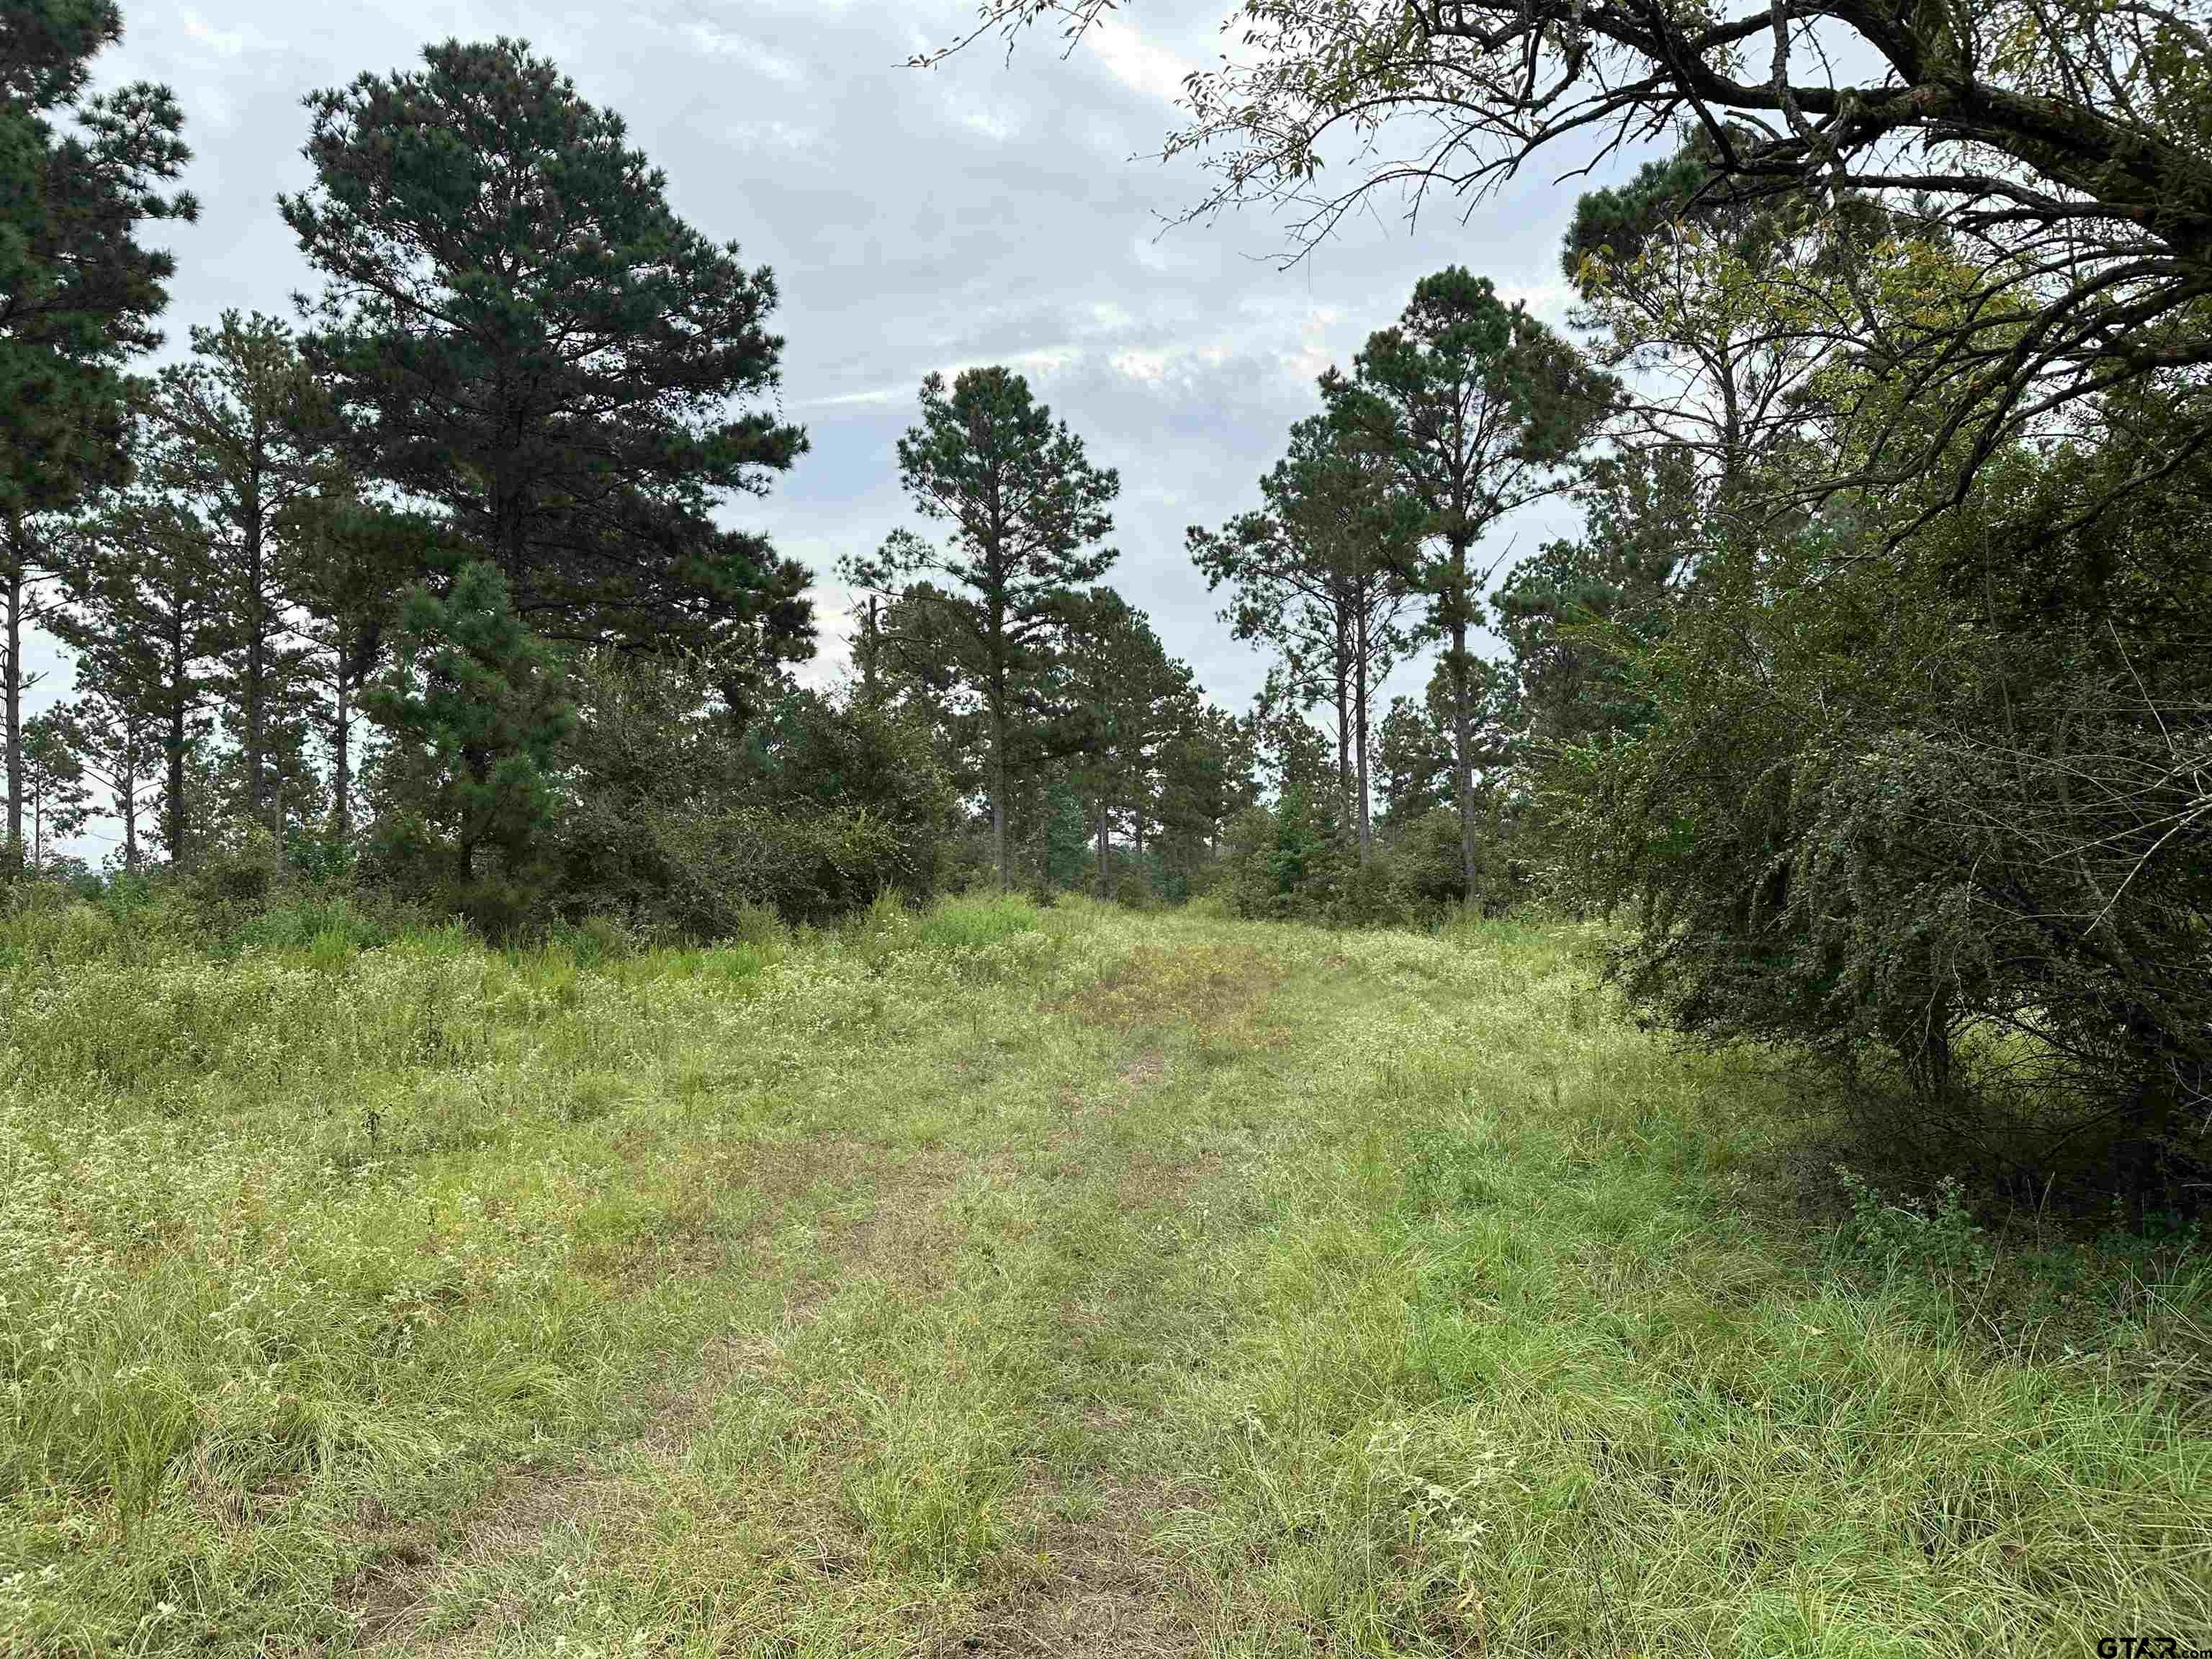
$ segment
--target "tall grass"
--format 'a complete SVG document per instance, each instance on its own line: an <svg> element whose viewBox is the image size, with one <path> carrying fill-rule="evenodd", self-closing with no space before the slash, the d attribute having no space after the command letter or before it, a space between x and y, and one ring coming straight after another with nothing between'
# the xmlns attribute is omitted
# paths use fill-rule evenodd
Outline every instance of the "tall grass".
<svg viewBox="0 0 2212 1659"><path fill-rule="evenodd" d="M1462 918L1435 934L1346 933L981 896L916 913L891 902L818 933L758 925L721 948L659 948L601 925L501 948L332 905L264 920L220 949L151 919L73 903L0 918L0 1653L337 1652L921 1652L1093 1644L1224 1654L2087 1652L2104 1633L2212 1635L2212 1274L2193 1233L2087 1232L1917 1184L1840 1139L1787 1073L1753 1056L1686 1058L1626 1024L1596 978L1594 930Z"/></svg>

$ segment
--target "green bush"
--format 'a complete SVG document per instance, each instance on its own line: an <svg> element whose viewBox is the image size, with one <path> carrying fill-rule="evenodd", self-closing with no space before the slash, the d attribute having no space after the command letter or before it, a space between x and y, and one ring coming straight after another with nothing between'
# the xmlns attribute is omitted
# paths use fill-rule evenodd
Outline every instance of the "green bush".
<svg viewBox="0 0 2212 1659"><path fill-rule="evenodd" d="M694 665L592 661L580 665L574 678L580 714L554 837L557 870L550 908L565 921L612 915L647 935L704 939L744 936L764 908L790 923L821 924L867 905L885 890L920 899L941 888L950 796L925 732L866 705L841 706L812 694L794 694L769 709L740 738L727 713L710 707L704 671Z"/></svg>

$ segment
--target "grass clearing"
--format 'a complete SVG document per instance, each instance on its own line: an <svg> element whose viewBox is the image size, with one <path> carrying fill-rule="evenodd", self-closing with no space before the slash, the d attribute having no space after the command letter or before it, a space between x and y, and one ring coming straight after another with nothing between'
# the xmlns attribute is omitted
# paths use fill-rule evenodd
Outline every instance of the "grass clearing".
<svg viewBox="0 0 2212 1659"><path fill-rule="evenodd" d="M645 951L588 932L506 954L446 933L379 945L338 923L292 930L221 964L53 915L0 936L7 1042L0 1059L1 1651L62 1654L1854 1653L2088 1651L2108 1632L2212 1644L2212 1279L2193 1238L2085 1240L2026 1222L1985 1234L1960 1209L1859 1187L1818 1206L1795 1199L1824 1127L1757 1059L1687 1060L1617 1020L1577 929L1485 923L1447 937L1356 935L991 899L707 951Z"/></svg>

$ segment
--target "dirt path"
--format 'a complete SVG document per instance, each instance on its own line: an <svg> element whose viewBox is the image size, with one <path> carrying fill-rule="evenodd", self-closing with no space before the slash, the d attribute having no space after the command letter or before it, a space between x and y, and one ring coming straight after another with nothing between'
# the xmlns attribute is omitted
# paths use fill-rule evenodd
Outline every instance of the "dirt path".
<svg viewBox="0 0 2212 1659"><path fill-rule="evenodd" d="M943 1212L957 1170L944 1156L923 1156L895 1170L872 1171L866 1147L835 1141L764 1151L758 1179L787 1196L834 1186L836 1201L819 1222L778 1244L772 1218L755 1236L777 1255L788 1287L763 1318L734 1322L665 1383L643 1428L586 1463L504 1478L442 1545L401 1549L379 1571L347 1587L342 1599L355 1616L363 1651L371 1656L425 1654L454 1656L489 1650L502 1632L518 1627L517 1608L490 1600L467 1624L434 1635L427 1628L446 1591L489 1560L515 1560L542 1555L560 1534L589 1534L621 1512L637 1483L674 1472L722 1397L758 1382L843 1283L866 1276L923 1293L947 1257L951 1237Z"/></svg>
<svg viewBox="0 0 2212 1659"><path fill-rule="evenodd" d="M1178 1322L1159 1300L1201 1188L1225 1180L1221 1157L1184 1135L1203 1042L1249 1042L1273 976L1262 962L1159 954L1056 1010L1014 1059L1004 1037L981 1033L968 1072L975 1104L958 1139L905 1154L838 1145L787 1152L784 1183L834 1204L818 1224L768 1229L760 1265L780 1292L747 1310L669 1383L639 1432L576 1468L504 1481L472 1520L351 1592L363 1651L462 1656L550 1651L555 1635L632 1639L644 1650L1164 1656L1198 1651L1200 1632L1155 1533L1180 1496L1161 1456L1164 1403L1153 1347Z"/></svg>

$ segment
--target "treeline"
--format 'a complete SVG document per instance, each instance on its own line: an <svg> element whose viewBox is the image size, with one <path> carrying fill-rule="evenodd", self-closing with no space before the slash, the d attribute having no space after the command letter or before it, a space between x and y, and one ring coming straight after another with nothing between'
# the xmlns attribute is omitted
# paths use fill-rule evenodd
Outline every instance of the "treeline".
<svg viewBox="0 0 2212 1659"><path fill-rule="evenodd" d="M249 887L339 875L497 933L587 914L710 936L757 904L818 921L895 888L915 896L966 878L1109 887L1119 837L1140 893L1183 893L1250 788L1240 726L1206 702L1141 616L1102 584L1116 480L1005 370L928 381L899 463L924 519L944 522L945 552L903 534L859 574L880 590L855 647L860 684L836 696L800 690L793 672L817 649L806 570L727 519L805 453L805 434L773 413L781 354L775 281L672 213L659 173L557 70L515 41L433 46L417 71L368 76L307 99L313 183L277 204L321 287L296 303L297 322L236 312L191 331L188 358L148 377L125 372L153 344L173 262L139 243L150 222L193 216L173 185L188 159L173 100L158 87L86 96L88 64L121 30L112 3L38 0L0 21L19 181L1 349L15 386L4 498L7 844L14 868L70 875L58 851L100 811L120 828L114 869ZM75 695L26 720L26 644L36 628L72 649ZM969 856L969 803L988 810L988 863Z"/></svg>
<svg viewBox="0 0 2212 1659"><path fill-rule="evenodd" d="M1240 719L1213 708L1108 579L1116 476L1005 368L930 378L896 459L919 523L840 569L863 598L849 694L803 693L792 672L815 647L804 571L722 517L798 460L805 436L775 415L774 281L678 220L619 123L515 42L432 47L423 67L310 98L311 187L279 205L321 283L296 326L244 315L194 332L190 362L134 381L170 267L131 240L148 220L189 216L175 106L159 88L86 98L83 65L118 27L103 0L41 0L9 12L6 164L21 169L3 270L9 843L37 861L104 791L125 827L124 863L253 856L360 874L495 930L593 911L704 935L763 902L798 918L969 879L1171 900L1215 888L1242 913L1365 923L1534 902L1615 921L1614 974L1644 1015L1701 1043L1774 1043L1817 1063L1854 1103L1905 1102L1893 1124L2027 1187L2084 1168L2183 1200L2212 1159L2212 406L2208 59L2194 23L2169 8L2019 13L1998 41L1979 14L1917 12L1869 40L1896 83L1844 84L1805 32L1866 19L1814 0L1702 21L1544 1L1255 6L1248 60L1194 79L1182 147L1220 166L1216 197L1302 204L1308 235L1393 181L1479 184L1585 127L1677 143L1624 184L1582 196L1559 261L1577 306L1562 335L1456 265L1432 276L1319 393L1246 514L1188 538L1231 628L1274 659L1259 707ZM35 623L77 647L78 700L22 721L24 632ZM1374 172L1316 203L1315 143L1341 125L1367 133ZM1553 497L1578 507L1582 528L1498 568L1515 514ZM1388 110L1442 120L1437 147L1391 161ZM1739 85L1731 54L1761 30L1776 40L1771 76ZM1375 707L1392 669L1431 652L1425 693ZM1928 160L1961 137L1997 159L1977 174ZM1571 42L1595 28L1633 73L1613 77ZM994 7L1014 27L1054 0Z"/></svg>

